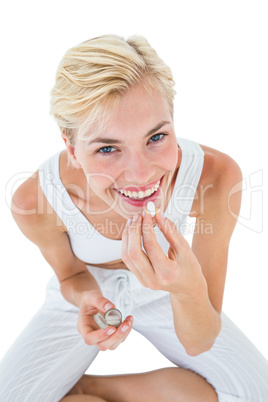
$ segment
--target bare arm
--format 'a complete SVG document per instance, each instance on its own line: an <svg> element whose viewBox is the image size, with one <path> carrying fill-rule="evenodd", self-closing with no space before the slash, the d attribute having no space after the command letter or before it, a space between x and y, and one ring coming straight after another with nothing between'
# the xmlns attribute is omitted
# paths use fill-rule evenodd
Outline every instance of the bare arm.
<svg viewBox="0 0 268 402"><path fill-rule="evenodd" d="M230 190L242 180L242 174L240 169L236 162L226 155L222 154L216 167L219 174L214 180L211 193L204 203L204 210L197 216L195 233L193 237L192 250L198 260L201 267L204 280L200 282L200 285L189 298L183 300L171 294L171 301L173 309L175 327L177 333L184 342L189 345L189 349L193 355L199 354L211 348L221 328L221 313L224 289L227 267L229 243L236 224L236 218L239 214L241 202L241 191L237 192L229 199Z"/></svg>
<svg viewBox="0 0 268 402"><path fill-rule="evenodd" d="M31 241L38 246L42 254L54 271L61 285L61 291L65 299L79 308L77 328L87 345L94 345L101 350L114 349L127 337L132 327L133 320L131 316L126 317L120 326L116 328L109 326L104 330L99 328L95 322L93 316L99 312L103 313L108 309L116 306L103 296L96 281L87 269L86 264L75 256L72 250L66 230L63 223L59 224L59 218L45 197L38 181L38 174L37 172L17 189L12 199L12 214L17 224L24 235Z"/></svg>
<svg viewBox="0 0 268 402"><path fill-rule="evenodd" d="M173 311L174 327L178 338L189 355L197 355L206 351L211 348L221 329L221 310L227 265L228 247L233 230L239 213L241 200L241 191L234 193L230 202L229 198L230 190L241 181L242 176L239 166L227 155L221 154L216 157L213 172L205 175L205 180L212 184L213 190L206 200L205 211L196 214L197 218L197 231L195 232L191 248L178 229L175 223L166 217L165 220L158 210L155 216L156 223L170 245L167 256L165 255L156 238L153 228L153 220L149 212L145 214L142 221L139 217L129 225L125 227L122 238L122 259L143 285L152 289L169 291ZM199 230L198 226L202 220L211 224L213 230L205 231ZM142 250L142 241L145 251Z"/></svg>
<svg viewBox="0 0 268 402"><path fill-rule="evenodd" d="M90 291L101 291L95 279L88 271L85 263L76 257L72 251L67 233L63 224L59 226L59 219L41 191L37 191L38 187L38 178L35 172L35 177L31 177L17 189L12 199L12 213L13 217L23 234L31 241L38 246L42 254L54 271L61 285L61 291L66 300L78 307L81 302L81 298L84 293ZM41 212L40 205L45 205Z"/></svg>

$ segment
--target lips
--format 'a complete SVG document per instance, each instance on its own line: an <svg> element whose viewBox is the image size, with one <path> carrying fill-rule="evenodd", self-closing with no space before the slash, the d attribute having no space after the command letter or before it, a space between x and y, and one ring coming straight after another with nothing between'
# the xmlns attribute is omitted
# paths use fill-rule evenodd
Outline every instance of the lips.
<svg viewBox="0 0 268 402"><path fill-rule="evenodd" d="M113 188L116 190L121 190L135 192L139 193L137 192L141 191L144 192L149 189L150 189L156 185L159 181L159 179L155 181L144 187L134 187L118 188Z"/></svg>
<svg viewBox="0 0 268 402"><path fill-rule="evenodd" d="M160 194L160 190L164 176L162 176L162 178L160 180L160 184L158 188L154 193L147 197L141 199L131 198L125 195L124 195L115 189L114 189L118 195L124 199L128 203L137 207L142 207L146 205L148 201L155 201L159 195ZM157 181L156 182L157 184Z"/></svg>

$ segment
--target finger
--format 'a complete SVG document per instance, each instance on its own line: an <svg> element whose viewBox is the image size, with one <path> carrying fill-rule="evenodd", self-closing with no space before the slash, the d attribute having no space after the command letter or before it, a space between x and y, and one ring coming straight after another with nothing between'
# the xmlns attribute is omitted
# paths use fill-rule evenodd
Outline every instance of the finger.
<svg viewBox="0 0 268 402"><path fill-rule="evenodd" d="M105 312L109 309L114 308L115 306L110 300L106 298L102 295L101 291L95 290L93 290L88 292L88 293L84 295L82 304L80 310L81 314L90 315L96 314L97 311Z"/></svg>
<svg viewBox="0 0 268 402"><path fill-rule="evenodd" d="M151 215L146 209L142 227L143 241L144 248L151 262L151 263L155 270L162 266L165 262L166 261L166 257L163 251L156 238L153 225L153 220Z"/></svg>
<svg viewBox="0 0 268 402"><path fill-rule="evenodd" d="M128 235L128 255L132 263L136 268L139 272L145 282L146 283L151 280L154 274L154 269L148 257L142 248L142 239L141 241L142 233L142 215L137 215L138 219L133 221L129 228Z"/></svg>
<svg viewBox="0 0 268 402"><path fill-rule="evenodd" d="M82 335L84 340L87 345L93 345L99 347L100 342L106 341L109 337L110 337L116 332L116 328L111 326L110 326L105 329L106 330L100 329L93 330L93 328L88 328L89 330L87 333L85 328L85 332Z"/></svg>
<svg viewBox="0 0 268 402"><path fill-rule="evenodd" d="M189 245L185 238L183 237L174 222L167 218L159 208L156 212L155 217L156 222L159 228L167 240L170 244L171 247L178 253L181 247L189 247Z"/></svg>
<svg viewBox="0 0 268 402"><path fill-rule="evenodd" d="M135 275L142 285L145 286L141 273L139 271L136 266L130 258L128 249L129 247L129 226L126 225L122 235L121 253L121 257L123 261L127 266L131 272ZM131 226L131 221L130 224Z"/></svg>
<svg viewBox="0 0 268 402"><path fill-rule="evenodd" d="M82 336L87 345L93 345L102 340L107 338L107 336L111 335L111 329L115 330L114 326L110 326L105 329L100 329L96 322L95 321L93 316L86 315L82 315L79 313L77 328L79 332Z"/></svg>
<svg viewBox="0 0 268 402"><path fill-rule="evenodd" d="M123 338L122 338L117 342L110 347L109 346L109 350L115 350L120 344L124 342L131 331L132 327L130 325L129 327L124 334L125 334Z"/></svg>
<svg viewBox="0 0 268 402"><path fill-rule="evenodd" d="M120 325L117 329L115 333L108 338L103 341L102 341L97 345L100 349L101 350L108 350L106 349L112 350L116 349L117 346L124 341L130 332L132 328L133 321L133 317L132 316L128 316Z"/></svg>

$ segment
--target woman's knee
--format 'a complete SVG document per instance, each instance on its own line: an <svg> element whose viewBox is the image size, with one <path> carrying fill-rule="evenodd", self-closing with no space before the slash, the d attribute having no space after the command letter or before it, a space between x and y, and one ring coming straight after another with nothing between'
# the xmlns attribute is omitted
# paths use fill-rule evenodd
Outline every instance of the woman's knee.
<svg viewBox="0 0 268 402"><path fill-rule="evenodd" d="M161 381L165 380L164 381L165 385L165 396L166 400L174 401L178 401L178 402L187 400L187 402L200 402L200 396L201 394L204 401L209 402L218 402L218 397L216 392L213 386L207 382L205 378L189 370L177 367L172 367L164 369L159 369L163 372L158 372L161 376Z"/></svg>

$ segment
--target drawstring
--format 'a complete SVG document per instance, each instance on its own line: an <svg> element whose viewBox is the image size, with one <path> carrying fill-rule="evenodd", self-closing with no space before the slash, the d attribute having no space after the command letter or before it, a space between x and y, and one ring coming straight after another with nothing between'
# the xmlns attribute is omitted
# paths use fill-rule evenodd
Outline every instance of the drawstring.
<svg viewBox="0 0 268 402"><path fill-rule="evenodd" d="M133 299L131 294L130 283L128 275L121 274L118 276L112 275L106 279L103 283L105 285L106 289L113 290L115 293L116 308L118 308L124 316L126 316L132 313L133 305Z"/></svg>

